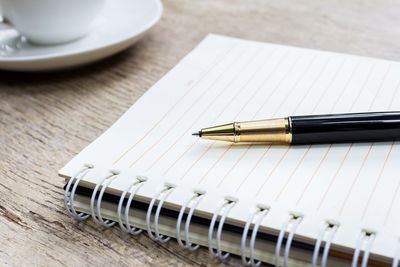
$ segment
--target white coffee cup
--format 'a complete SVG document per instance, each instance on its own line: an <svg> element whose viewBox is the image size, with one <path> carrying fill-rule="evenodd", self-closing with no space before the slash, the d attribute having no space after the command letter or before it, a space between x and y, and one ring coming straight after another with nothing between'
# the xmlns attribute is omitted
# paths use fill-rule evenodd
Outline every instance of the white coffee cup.
<svg viewBox="0 0 400 267"><path fill-rule="evenodd" d="M77 39L87 34L91 29L92 24L95 18L99 13L104 5L106 0L0 0L0 15L18 31L30 41L34 43L43 44L55 44L67 42Z"/></svg>

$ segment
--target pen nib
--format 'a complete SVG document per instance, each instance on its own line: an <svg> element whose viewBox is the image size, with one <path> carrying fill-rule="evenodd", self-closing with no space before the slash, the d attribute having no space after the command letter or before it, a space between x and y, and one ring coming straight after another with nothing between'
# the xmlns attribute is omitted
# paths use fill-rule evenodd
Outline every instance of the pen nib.
<svg viewBox="0 0 400 267"><path fill-rule="evenodd" d="M196 136L201 137L202 134L200 130L199 132L192 133L193 136Z"/></svg>

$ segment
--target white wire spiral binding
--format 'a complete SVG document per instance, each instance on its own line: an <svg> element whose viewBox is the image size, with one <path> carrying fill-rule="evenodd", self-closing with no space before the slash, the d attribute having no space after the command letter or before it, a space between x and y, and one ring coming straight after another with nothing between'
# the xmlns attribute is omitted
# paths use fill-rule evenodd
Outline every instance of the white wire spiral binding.
<svg viewBox="0 0 400 267"><path fill-rule="evenodd" d="M367 245L364 253L362 262L361 267L367 267L370 251L371 249L376 236L375 234L370 234L369 237Z"/></svg>
<svg viewBox="0 0 400 267"><path fill-rule="evenodd" d="M312 266L315 267L317 266L318 256L323 237L329 228L330 229L325 244L322 257L321 263L321 267L325 267L327 262L327 258L329 253L330 246L335 233L339 225L326 222L320 232L316 242L313 254L312 261Z"/></svg>
<svg viewBox="0 0 400 267"><path fill-rule="evenodd" d="M316 267L317 265L318 256L319 252L323 237L329 227L329 224L327 223L325 223L319 234L317 239L316 242L314 249L312 260L312 267Z"/></svg>
<svg viewBox="0 0 400 267"><path fill-rule="evenodd" d="M258 230L259 227L263 219L267 213L268 213L269 209L265 207L258 207L255 212L252 213L249 217L247 221L242 235L241 244L241 253L242 261L244 265L251 265L255 267L258 267L261 263L261 261L254 262L254 247ZM259 213L258 218L254 226L250 241L249 248L249 255L250 259L248 260L247 261L246 252L246 243L248 231L253 220L257 213Z"/></svg>
<svg viewBox="0 0 400 267"><path fill-rule="evenodd" d="M204 197L204 193L196 192L195 193L195 194L188 199L182 206L177 220L176 229L176 236L178 244L182 247L185 248L190 249L188 250L193 251L199 248L199 245L192 246L192 244L189 240L189 228L192 216L193 216L194 211L203 197ZM182 241L180 231L181 233L181 224L184 212L185 212L186 208L189 204L189 203L193 201L194 201L193 205L191 207L187 216L185 224L184 233L185 245Z"/></svg>
<svg viewBox="0 0 400 267"><path fill-rule="evenodd" d="M129 223L129 212L131 205L131 203L134 197L137 192L144 184L144 182L148 179L144 177L136 177L136 180L131 183L123 192L121 195L118 206L117 212L118 222L121 229L126 232L131 234L136 235L140 234L142 231L142 229L136 229L136 227L131 227ZM127 202L124 213L125 225L124 224L121 219L122 207L125 197L128 192L129 191L130 191L130 195Z"/></svg>
<svg viewBox="0 0 400 267"><path fill-rule="evenodd" d="M357 264L359 256L363 241L364 241L365 237L368 237L368 241L365 249L361 265L361 267L366 267L368 262L369 255L373 242L375 239L376 234L371 232L362 231L358 240L357 241L354 254L353 256L352 263L351 267L357 267Z"/></svg>
<svg viewBox="0 0 400 267"><path fill-rule="evenodd" d="M213 215L209 228L208 235L208 244L209 250L212 256L214 257L218 257L222 260L226 259L230 254L231 253L227 253L223 254L220 247L222 230L225 220L229 212L236 203L237 202L229 199L225 199L217 208ZM213 232L214 228L217 218L221 211L225 206L225 209L221 218L217 229L216 238L216 244L217 252L214 251L212 243L213 236Z"/></svg>
<svg viewBox="0 0 400 267"><path fill-rule="evenodd" d="M360 248L362 244L362 242L366 234L364 231L362 231L358 240L357 241L354 254L353 256L352 265L350 266L355 267L356 267L360 252Z"/></svg>
<svg viewBox="0 0 400 267"><path fill-rule="evenodd" d="M90 202L90 209L93 220L97 223L101 225L106 227L110 227L114 225L116 223L114 222L110 222L110 220L104 220L101 215L101 204L103 195L106 189L113 180L119 175L119 171L112 170L112 171L97 183L93 191L92 196ZM101 185L102 187L99 194L97 200L96 206L97 216L94 208L94 204L98 190ZM107 181L103 186L103 184L107 179Z"/></svg>
<svg viewBox="0 0 400 267"><path fill-rule="evenodd" d="M399 266L400 250L400 238L398 241L398 245L396 249L395 254L392 265L392 267L397 267Z"/></svg>
<svg viewBox="0 0 400 267"><path fill-rule="evenodd" d="M159 234L158 227L158 225L159 215L163 204L166 199L171 193L174 189L174 187L170 185L165 185L165 187L155 194L150 203L147 211L146 218L147 231L150 238L155 241L159 241L163 243L168 241L171 238L169 237L164 238L164 236ZM154 219L154 236L151 229L151 213L155 202L158 198L164 191L164 194L158 203Z"/></svg>
<svg viewBox="0 0 400 267"><path fill-rule="evenodd" d="M321 262L321 266L326 266L327 260L329 254L329 250L333 239L334 235L336 232L338 228L338 225L334 225L331 229L331 230L327 238L325 245Z"/></svg>
<svg viewBox="0 0 400 267"><path fill-rule="evenodd" d="M302 216L291 214L288 218L283 224L279 234L276 246L275 255L275 267L279 267L280 251L283 239L286 232L286 230L290 221L294 220L293 224L290 230L286 243L284 253L284 267L287 267L291 244L296 230L302 219Z"/></svg>
<svg viewBox="0 0 400 267"><path fill-rule="evenodd" d="M88 214L82 213L84 212L77 213L74 207L74 198L76 190L80 181L94 166L91 164L84 164L84 166L72 176L69 180L65 189L64 196L64 205L66 209L66 210L70 216L78 220L83 220L87 219L90 215ZM69 196L69 202L68 200L68 196L70 188L74 181L74 185L71 192Z"/></svg>

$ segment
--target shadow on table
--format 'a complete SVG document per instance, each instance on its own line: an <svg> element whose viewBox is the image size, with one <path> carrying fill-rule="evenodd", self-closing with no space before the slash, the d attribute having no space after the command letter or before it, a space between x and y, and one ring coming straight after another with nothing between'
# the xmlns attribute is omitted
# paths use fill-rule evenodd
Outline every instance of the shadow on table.
<svg viewBox="0 0 400 267"><path fill-rule="evenodd" d="M56 84L73 84L85 83L84 79L94 79L100 75L108 73L113 70L117 70L128 61L139 54L141 49L136 49L136 45L134 47L102 60L71 69L45 72L22 72L0 71L0 93L3 92L12 94L16 89L21 94L21 89L27 92L39 92L43 90L57 90L62 88ZM113 82L109 79L101 79L102 84L106 86L108 81ZM130 71L134 71L131 68Z"/></svg>

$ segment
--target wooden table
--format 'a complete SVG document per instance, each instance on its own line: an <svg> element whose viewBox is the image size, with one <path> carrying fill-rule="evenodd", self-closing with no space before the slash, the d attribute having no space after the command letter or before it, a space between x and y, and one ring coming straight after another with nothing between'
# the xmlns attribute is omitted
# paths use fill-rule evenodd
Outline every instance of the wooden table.
<svg viewBox="0 0 400 267"><path fill-rule="evenodd" d="M165 10L161 21L136 45L124 52L95 64L71 71L52 73L16 73L0 72L0 264L29 265L145 265L215 265L221 263L210 257L204 248L194 253L190 253L180 248L174 240L164 244L155 243L144 234L136 237L122 233L117 227L106 229L98 226L90 220L78 222L67 216L63 206L63 179L57 176L57 171L76 154L109 127L132 104L210 32L255 40L390 59L400 61L400 1L388 0L376 2L360 0L350 1L333 0L319 1L310 0L294 1L250 0L199 1L179 0L164 2ZM236 265L241 263L239 257L232 257L223 264Z"/></svg>

